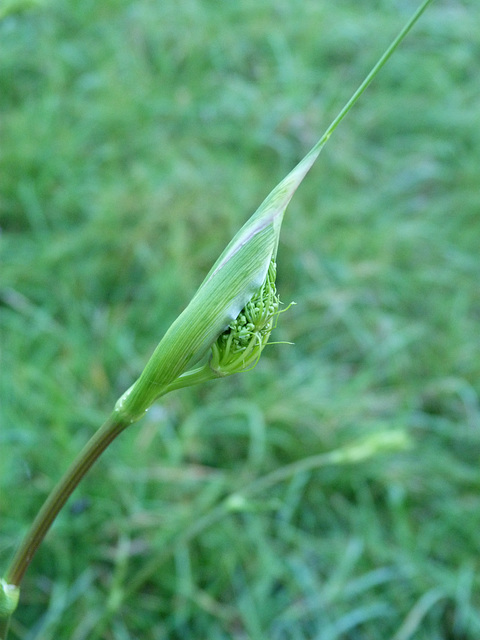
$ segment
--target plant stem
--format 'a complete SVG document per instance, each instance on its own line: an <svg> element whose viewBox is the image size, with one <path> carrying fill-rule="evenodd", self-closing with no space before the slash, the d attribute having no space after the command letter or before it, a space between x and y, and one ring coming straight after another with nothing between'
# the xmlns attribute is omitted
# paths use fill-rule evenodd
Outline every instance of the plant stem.
<svg viewBox="0 0 480 640"><path fill-rule="evenodd" d="M89 441L75 459L70 467L51 492L35 519L31 527L17 551L5 575L5 581L9 584L19 586L25 573L37 550L58 514L78 484L101 454L108 446L130 423L114 412Z"/></svg>
<svg viewBox="0 0 480 640"><path fill-rule="evenodd" d="M330 137L340 123L355 104L374 79L415 24L433 0L425 0L417 9L391 43L354 93L328 127L320 138L304 158L300 162L297 166L304 165L311 166Z"/></svg>
<svg viewBox="0 0 480 640"><path fill-rule="evenodd" d="M321 138L313 148L312 151L319 147L321 148L349 111L370 84L381 69L386 63L429 5L434 0L424 0L395 38L355 92L329 126Z"/></svg>

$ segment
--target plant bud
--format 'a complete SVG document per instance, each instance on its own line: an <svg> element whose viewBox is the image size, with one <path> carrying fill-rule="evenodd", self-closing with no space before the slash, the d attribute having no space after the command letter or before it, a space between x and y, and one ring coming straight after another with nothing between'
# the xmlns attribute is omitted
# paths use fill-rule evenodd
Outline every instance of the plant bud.
<svg viewBox="0 0 480 640"><path fill-rule="evenodd" d="M189 304L174 322L158 345L137 381L121 396L114 408L124 421L133 422L139 419L155 400L169 391L208 378L206 371L196 377L185 373L188 367L196 364L214 344L210 374L227 375L235 369L244 370L255 363L268 339L278 303L274 285L275 260L284 212L294 193L320 152L323 143L313 148L267 197L262 204L235 236L215 263ZM236 320L244 308L245 322ZM221 343L216 342L220 335ZM245 307L251 301L251 307Z"/></svg>
<svg viewBox="0 0 480 640"><path fill-rule="evenodd" d="M242 311L237 317L217 339L212 346L212 354L209 362L209 366L217 377L225 376L253 368L257 363L264 347L268 342L277 315L280 302L276 292L275 282L276 276L276 263L272 260L269 267L265 281L257 292L248 302Z"/></svg>

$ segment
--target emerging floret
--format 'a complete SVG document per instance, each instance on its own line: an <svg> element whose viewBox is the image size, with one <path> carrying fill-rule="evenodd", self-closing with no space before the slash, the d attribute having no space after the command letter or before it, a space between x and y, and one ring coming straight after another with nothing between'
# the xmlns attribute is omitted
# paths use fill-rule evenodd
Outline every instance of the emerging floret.
<svg viewBox="0 0 480 640"><path fill-rule="evenodd" d="M267 343L274 325L280 302L275 286L276 274L276 264L272 259L264 283L242 310L238 316L218 338L212 347L212 353L209 365L218 376L224 376L253 368L257 363L263 349Z"/></svg>

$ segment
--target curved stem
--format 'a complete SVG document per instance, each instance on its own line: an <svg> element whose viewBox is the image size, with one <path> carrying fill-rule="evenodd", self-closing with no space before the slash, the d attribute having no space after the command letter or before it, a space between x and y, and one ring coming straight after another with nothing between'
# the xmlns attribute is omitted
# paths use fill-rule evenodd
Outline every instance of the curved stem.
<svg viewBox="0 0 480 640"><path fill-rule="evenodd" d="M5 575L5 581L9 584L19 586L25 573L37 550L58 514L78 484L101 454L108 446L131 422L124 419L114 412L89 441L75 459L70 467L51 492L35 519L31 527L17 551Z"/></svg>

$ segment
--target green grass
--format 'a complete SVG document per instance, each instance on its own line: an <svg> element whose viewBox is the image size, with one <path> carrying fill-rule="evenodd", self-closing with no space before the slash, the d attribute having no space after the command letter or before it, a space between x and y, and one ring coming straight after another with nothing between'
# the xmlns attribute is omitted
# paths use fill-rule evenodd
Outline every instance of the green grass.
<svg viewBox="0 0 480 640"><path fill-rule="evenodd" d="M241 640L474 640L480 636L480 339L479 189L478 5L473 1L436 1L333 137L287 210L278 258L278 288L283 300L298 304L281 317L273 338L296 343L268 347L255 371L167 396L114 444L86 479L62 513L27 574L11 634L14 640L232 639ZM5 566L36 510L77 451L108 415L116 398L134 381L165 329L185 305L228 240L272 188L318 138L415 7L416 2L199 2L106 2L54 2L10 16L0 23L0 156L2 392L0 443L0 566ZM280 468L333 450L347 454L360 437L372 443L365 459L325 464L287 477L249 494L244 487ZM392 432L404 433L408 447L389 451L376 447L376 439Z"/></svg>

